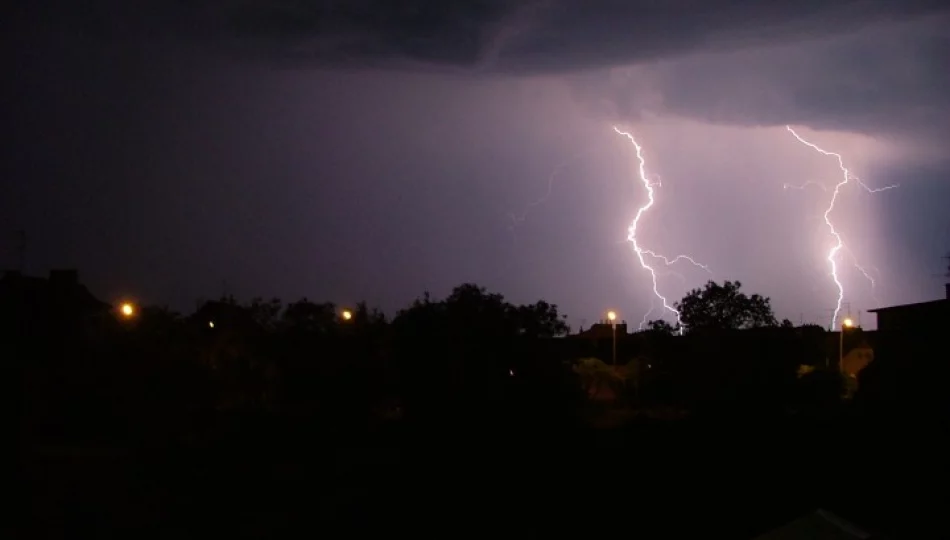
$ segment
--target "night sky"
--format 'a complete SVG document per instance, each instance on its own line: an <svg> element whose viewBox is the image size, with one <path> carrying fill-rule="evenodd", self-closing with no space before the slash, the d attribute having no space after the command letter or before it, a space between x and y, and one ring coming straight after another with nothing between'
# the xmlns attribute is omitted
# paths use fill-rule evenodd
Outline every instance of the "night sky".
<svg viewBox="0 0 950 540"><path fill-rule="evenodd" d="M15 230L27 231L26 272L73 266L96 295L107 301L128 298L190 311L197 299L221 295L324 299L345 305L362 299L391 313L427 290L439 298L460 282L474 281L517 302L554 301L575 325L594 322L610 307L635 324L651 306L651 282L627 240L627 227L646 200L633 146L611 128L629 129L643 147L648 178L656 184L656 203L638 225L640 244L670 257L689 253L713 273L677 262L674 275L658 260L659 288L672 301L709 279L739 279L746 290L770 296L778 317L827 325L837 295L826 257L833 243L822 217L840 172L836 161L798 143L784 125L823 148L842 154L846 164L870 189L899 184L895 189L870 194L853 181L843 188L831 218L848 246L837 258L851 313L879 306L940 298L950 235L950 5L943 1L694 0L690 1L518 0L174 1L30 1L6 2L0 13L5 76L0 113L8 134L2 147L0 194L1 266L17 266ZM854 267L855 260L875 279L876 288Z"/></svg>

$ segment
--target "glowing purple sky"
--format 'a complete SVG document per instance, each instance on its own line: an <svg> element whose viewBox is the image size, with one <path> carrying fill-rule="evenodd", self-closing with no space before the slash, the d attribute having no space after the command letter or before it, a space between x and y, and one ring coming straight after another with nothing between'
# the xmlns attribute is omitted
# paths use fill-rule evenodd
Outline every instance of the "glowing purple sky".
<svg viewBox="0 0 950 540"><path fill-rule="evenodd" d="M575 326L614 308L634 324L650 306L649 280L625 239L629 223L644 199L632 146L610 129L615 124L631 131L643 145L649 173L662 179L655 206L640 225L642 245L671 256L686 252L710 266L713 276L685 265L659 283L671 301L707 279L740 279L748 291L770 296L779 317L827 324L836 294L825 258L832 241L821 218L829 194L816 187L783 190L783 185L814 181L830 188L840 178L836 162L799 144L783 127L787 123L818 145L842 154L856 174L871 187L900 183L897 189L873 195L849 185L832 216L854 255L876 275L876 290L853 268L848 252L839 257L850 312L940 296L941 258L950 247L950 157L943 142L950 133L950 13L937 2L820 2L687 2L647 8L593 1L413 3L424 16L410 17L369 0L322 12L296 1L279 14L265 2L245 2L242 13L216 2L200 9L153 0L134 10L100 0L82 12L59 2L23 2L4 23L4 59L16 74L0 105L13 144L3 146L0 229L28 231L27 270L76 266L95 293L108 300L125 295L190 310L196 298L220 294L323 298L346 304L363 298L391 312L427 290L440 297L462 281L474 281L519 302L543 298L557 303ZM3 247L4 265L14 265L13 238Z"/></svg>

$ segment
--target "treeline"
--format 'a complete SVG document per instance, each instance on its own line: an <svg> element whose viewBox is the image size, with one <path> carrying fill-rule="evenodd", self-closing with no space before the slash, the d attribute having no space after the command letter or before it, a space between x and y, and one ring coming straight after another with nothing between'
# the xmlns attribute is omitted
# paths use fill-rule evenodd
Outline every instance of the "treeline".
<svg viewBox="0 0 950 540"><path fill-rule="evenodd" d="M820 369L827 361L825 331L776 323L767 298L741 294L738 282L710 283L678 302L687 335L675 336L681 329L657 322L619 344L618 366L611 366L606 342L565 336L569 330L556 305L542 301L520 306L471 283L456 287L448 297L436 301L426 294L390 319L362 303L349 309L303 299L286 305L275 299L241 303L230 297L204 303L190 316L151 306L123 312L86 313L61 306L18 319L8 343L15 343L11 364L18 369L24 426L41 433L101 437L178 431L218 412L271 413L305 417L340 426L362 426L397 418L412 422L574 422L599 406L596 386L610 386L609 406L640 410L664 408L690 414L778 415L836 406L842 385L834 370ZM820 367L802 376L802 364Z"/></svg>
<svg viewBox="0 0 950 540"><path fill-rule="evenodd" d="M240 303L231 297L205 303L187 316L158 307L142 307L127 315L120 312L90 313L60 305L19 315L6 309L8 343L15 345L8 365L18 370L25 426L55 433L107 433L163 427L174 429L177 422L189 423L206 411L272 411L317 417L330 422L360 424L384 418L488 415L511 403L513 372L520 383L545 366L540 349L547 338L566 334L567 327L556 306L542 301L518 306L477 286L468 284L456 287L448 297L437 301L425 295L391 319L361 303L349 309L304 299L284 305L276 299ZM562 367L555 362L550 371L556 373Z"/></svg>

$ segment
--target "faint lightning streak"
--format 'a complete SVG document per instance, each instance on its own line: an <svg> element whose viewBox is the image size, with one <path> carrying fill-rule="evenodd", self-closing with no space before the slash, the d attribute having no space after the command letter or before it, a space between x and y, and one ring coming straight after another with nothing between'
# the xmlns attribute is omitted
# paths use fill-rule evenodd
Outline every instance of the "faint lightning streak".
<svg viewBox="0 0 950 540"><path fill-rule="evenodd" d="M673 271L668 271L664 273L658 273L658 276L663 277L671 276L676 278L682 282L686 286L686 280L685 276L677 272Z"/></svg>
<svg viewBox="0 0 950 540"><path fill-rule="evenodd" d="M824 221L835 240L835 244L829 251L827 257L831 270L831 275L838 291L836 306L832 316L831 327L836 328L838 317L840 313L844 295L844 288L838 276L836 256L844 246L844 241L832 223L830 215L834 208L839 193L842 187L846 185L852 177L840 154L827 151L804 139L795 132L790 126L786 125L786 129L800 142L824 155L835 157L843 174L842 180L835 185L829 204L823 215Z"/></svg>
<svg viewBox="0 0 950 540"><path fill-rule="evenodd" d="M864 181L854 175L849 173L848 178L855 181L863 190L869 193L878 193L899 187L900 187L900 184L892 184L884 187L874 188L864 183ZM814 186L823 191L827 192L829 190L825 186L813 180L809 180L803 184L782 184L782 189L796 189L803 190L810 186Z"/></svg>
<svg viewBox="0 0 950 540"><path fill-rule="evenodd" d="M651 250L644 249L643 253L663 261L665 265L670 266L681 260L686 260L691 264L706 271L708 273L712 274L711 270L708 266L698 262L688 255L679 255L671 259L663 255L657 253Z"/></svg>
<svg viewBox="0 0 950 540"><path fill-rule="evenodd" d="M893 184L878 188L872 188L866 184L859 178L853 175L850 175L850 178L854 180L858 185L864 189L869 193L877 193L885 191L896 188L900 186L900 184Z"/></svg>
<svg viewBox="0 0 950 540"><path fill-rule="evenodd" d="M865 278L870 282L871 286L872 299L879 305L881 304L876 292L876 282L875 280L866 269L855 261L854 265Z"/></svg>
<svg viewBox="0 0 950 540"><path fill-rule="evenodd" d="M864 183L861 179L853 175L849 174L849 179L853 180L863 189L869 193L878 193L899 187L899 184L893 184L878 188L873 188ZM822 184L815 181L809 181L802 184L797 184L783 183L783 189L790 189L803 190L810 186L815 186L823 191L827 192L828 188Z"/></svg>
<svg viewBox="0 0 950 540"><path fill-rule="evenodd" d="M684 255L669 259L652 251L641 247L637 238L637 231L641 217L655 205L655 188L656 182L651 182L648 177L642 147L630 133L613 126L613 130L618 134L627 138L634 145L638 162L638 176L647 193L647 202L638 208L636 215L629 226L627 239L632 245L642 268L650 274L654 296L662 303L663 308L673 313L680 328L680 334L684 329L680 314L659 291L657 271L648 263L646 257L650 256L661 259L668 265L682 259L686 259L698 266L708 269L691 258ZM644 316L638 329L643 329L654 307L651 300L651 308Z"/></svg>
<svg viewBox="0 0 950 540"><path fill-rule="evenodd" d="M867 279L871 286L872 299L880 306L881 302L877 295L877 286L876 279L871 274L859 261L855 254L847 246L845 249L851 257L854 267ZM876 274L879 276L881 272L876 268L874 268Z"/></svg>
<svg viewBox="0 0 950 540"><path fill-rule="evenodd" d="M508 229L514 234L516 228L521 224L525 222L532 209L545 203L552 195L554 183L558 176L562 174L566 168L576 160L591 152L591 150L587 150L576 154L555 166L548 177L547 189L544 195L538 199L525 205L520 215L513 212L508 213L511 222Z"/></svg>
<svg viewBox="0 0 950 540"><path fill-rule="evenodd" d="M799 185L787 183L783 183L783 189L790 189L805 190L809 186L814 186L819 188L823 191L827 191L827 188L823 185L815 181L809 181Z"/></svg>
<svg viewBox="0 0 950 540"><path fill-rule="evenodd" d="M551 196L554 181L559 174L565 169L568 163L567 160L554 168L548 178L547 189L546 193L536 201L528 203L520 214L509 213L509 216L512 222L512 226L516 226L525 221L532 208L533 208L542 204Z"/></svg>
<svg viewBox="0 0 950 540"><path fill-rule="evenodd" d="M650 309L646 312L644 314L637 329L642 330L646 326L649 320L650 315L654 312L655 308L655 298L651 298Z"/></svg>

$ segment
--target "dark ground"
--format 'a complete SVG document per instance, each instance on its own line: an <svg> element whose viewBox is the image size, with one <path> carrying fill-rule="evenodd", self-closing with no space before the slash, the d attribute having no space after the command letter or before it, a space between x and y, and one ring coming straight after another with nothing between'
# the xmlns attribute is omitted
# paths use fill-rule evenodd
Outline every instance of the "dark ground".
<svg viewBox="0 0 950 540"><path fill-rule="evenodd" d="M636 535L642 538L750 538L821 507L892 538L938 538L950 535L941 521L946 500L946 442L931 423L902 421L888 426L828 420L804 424L668 422L607 431L529 426L454 429L445 425L383 427L370 431L320 429L314 421L259 416L196 421L205 435L187 440L142 436L132 443L71 443L67 441L21 444L20 469L24 487L21 537L142 538L267 538L309 535L350 538L383 531L389 535L539 537L574 534Z"/></svg>

